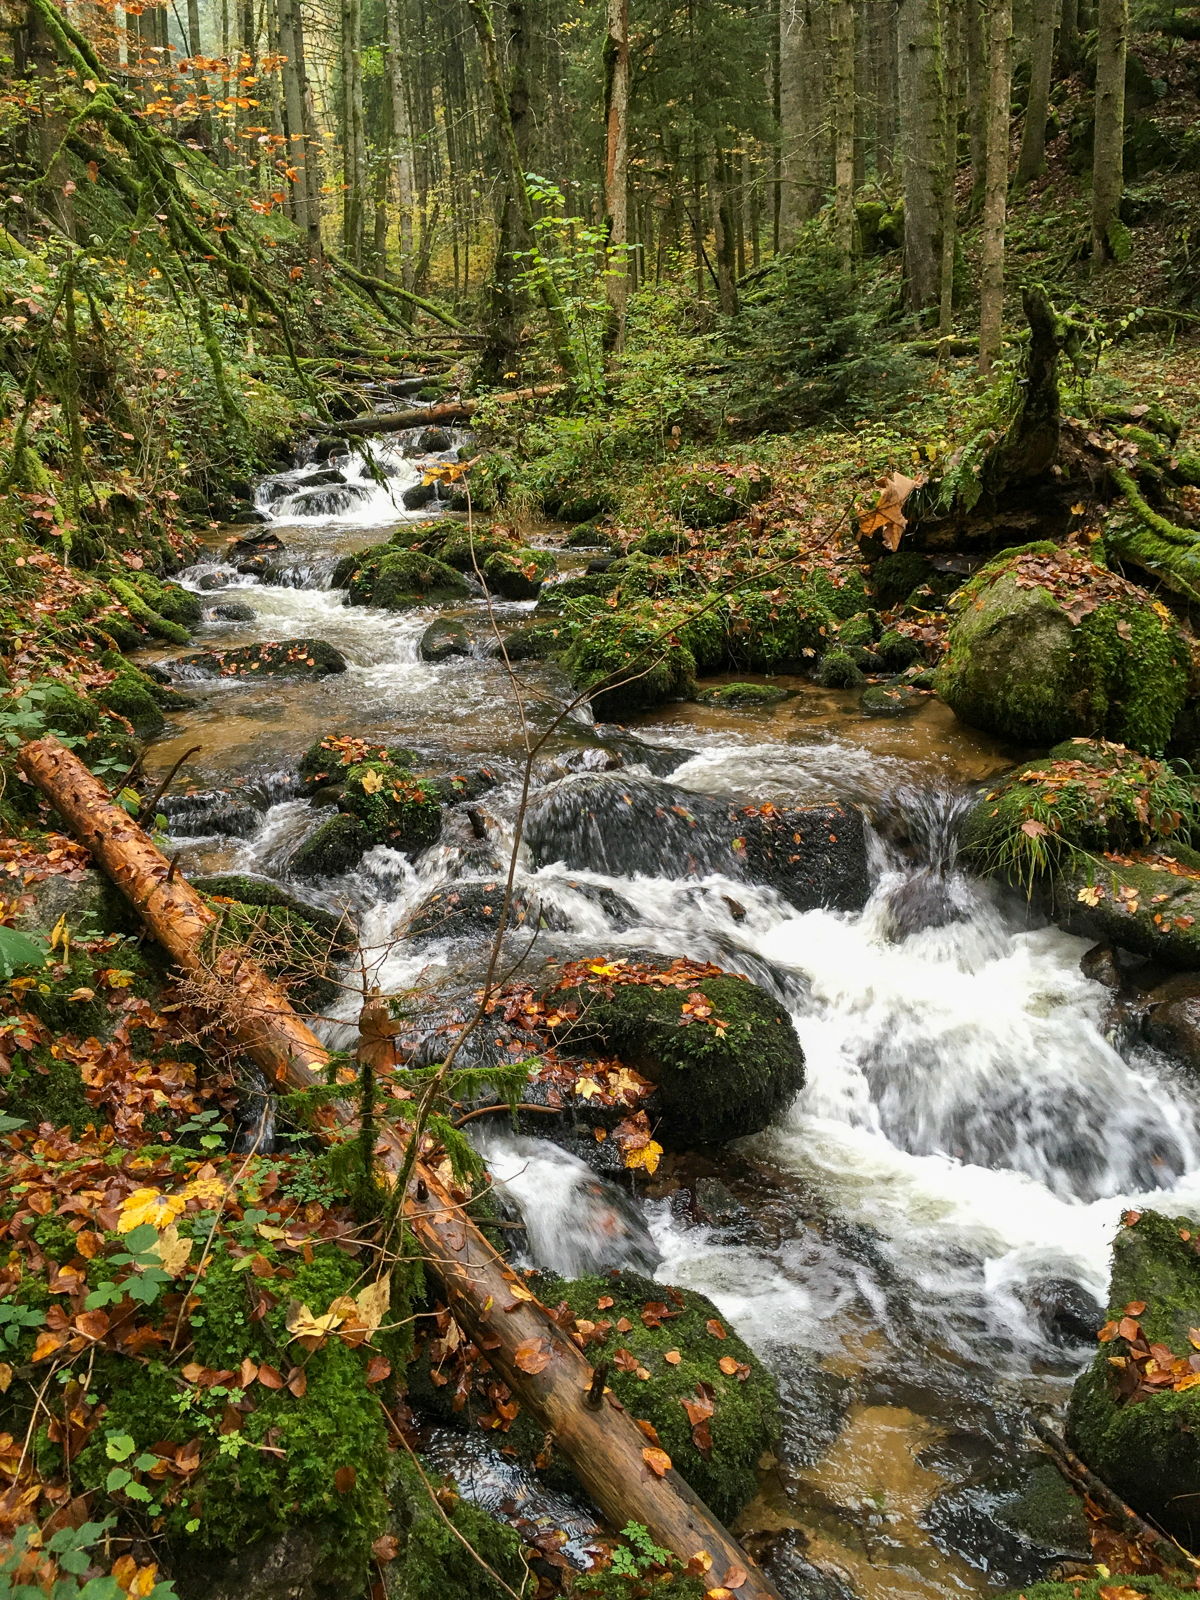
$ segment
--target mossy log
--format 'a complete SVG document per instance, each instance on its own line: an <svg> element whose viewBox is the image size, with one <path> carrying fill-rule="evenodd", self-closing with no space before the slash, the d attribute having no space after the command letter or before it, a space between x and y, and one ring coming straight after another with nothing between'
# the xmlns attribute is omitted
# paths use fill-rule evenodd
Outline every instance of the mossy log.
<svg viewBox="0 0 1200 1600"><path fill-rule="evenodd" d="M472 399L442 402L398 412L373 414L341 423L324 425L324 433L331 435L359 435L381 432L391 432L417 426L469 420L480 407L481 400ZM495 394L487 397L490 402L510 403L518 400L543 398L565 391L568 385L557 383Z"/></svg>
<svg viewBox="0 0 1200 1600"><path fill-rule="evenodd" d="M660 1477L651 1467L645 1438L627 1412L602 1395L597 1406L586 1403L594 1372L583 1353L536 1302L521 1300L510 1291L516 1276L430 1171L417 1162L402 1206L427 1268L435 1274L455 1318L520 1400L550 1433L583 1485L615 1528L637 1521L686 1565L701 1551L712 1559L704 1580L707 1589L720 1589L737 1568L746 1578L736 1590L741 1600L781 1600L775 1587L673 1468ZM17 758L21 771L45 795L176 963L186 971L203 974L202 944L217 916L75 756L53 738L24 745ZM232 949L216 960L228 962L227 978L236 982L241 1004L223 1020L270 1078L293 1089L316 1086L329 1056L274 983ZM385 1129L379 1142L385 1170L394 1180L405 1160L406 1144L395 1130ZM531 1375L517 1362L522 1345L547 1355L546 1366Z"/></svg>

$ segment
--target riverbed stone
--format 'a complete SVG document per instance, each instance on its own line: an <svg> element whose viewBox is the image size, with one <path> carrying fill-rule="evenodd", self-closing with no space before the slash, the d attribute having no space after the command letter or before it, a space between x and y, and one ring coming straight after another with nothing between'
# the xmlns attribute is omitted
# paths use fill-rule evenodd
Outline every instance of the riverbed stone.
<svg viewBox="0 0 1200 1600"><path fill-rule="evenodd" d="M348 581L349 600L352 605L370 605L392 610L402 610L468 598L470 590L464 578L445 563L416 551L390 549L386 546L378 553L368 553Z"/></svg>
<svg viewBox="0 0 1200 1600"><path fill-rule="evenodd" d="M742 976L724 973L696 979L681 976L664 961L658 968L619 960L601 963L601 973L572 987L553 989L553 1002L566 1020L555 1030L561 1049L616 1057L658 1086L663 1111L657 1137L676 1148L722 1141L761 1131L792 1102L805 1080L804 1055L786 1008L766 991Z"/></svg>
<svg viewBox="0 0 1200 1600"><path fill-rule="evenodd" d="M1118 860L1105 859L1095 866L1081 864L1057 875L1049 889L1049 905L1054 920L1067 930L1098 941L1112 943L1170 966L1191 972L1200 970L1200 854L1174 840L1157 852L1128 852Z"/></svg>
<svg viewBox="0 0 1200 1600"><path fill-rule="evenodd" d="M531 621L511 630L503 636L504 650L510 662L553 659L565 652L576 630L565 622L559 623L547 621Z"/></svg>
<svg viewBox="0 0 1200 1600"><path fill-rule="evenodd" d="M224 602L212 608L211 614L214 619L219 620L239 622L250 622L256 620L257 614L254 608L244 602L238 601Z"/></svg>
<svg viewBox="0 0 1200 1600"><path fill-rule="evenodd" d="M522 547L496 550L483 562L482 569L484 580L489 590L507 600L518 601L536 599L545 578L556 569L557 564L552 552Z"/></svg>
<svg viewBox="0 0 1200 1600"><path fill-rule="evenodd" d="M463 657L471 655L470 637L464 625L456 619L439 619L428 627L422 635L419 645L419 653L424 661L439 663L455 657Z"/></svg>
<svg viewBox="0 0 1200 1600"><path fill-rule="evenodd" d="M320 678L345 672L347 665L344 656L333 646L321 640L303 638L272 642L266 642L217 651L210 651L180 658L180 665L206 676L226 678Z"/></svg>
<svg viewBox="0 0 1200 1600"><path fill-rule="evenodd" d="M699 690L696 695L696 701L700 704L720 709L759 709L776 705L787 698L788 691L773 685L742 682L735 682Z"/></svg>
<svg viewBox="0 0 1200 1600"><path fill-rule="evenodd" d="M1144 1032L1149 1042L1160 1051L1185 1065L1192 1073L1200 1075L1200 972L1183 972L1175 975L1157 986L1146 995Z"/></svg>
<svg viewBox="0 0 1200 1600"><path fill-rule="evenodd" d="M1075 1381L1068 1414L1068 1440L1088 1466L1137 1511L1191 1549L1200 1541L1200 1388L1136 1388L1135 1346L1113 1329L1114 1337L1101 1345L1091 1366ZM1156 1369L1179 1360L1185 1373L1196 1354L1189 1331L1200 1326L1200 1221L1191 1216L1169 1216L1150 1210L1126 1213L1114 1243L1108 1317L1119 1324L1128 1314L1148 1343L1165 1347L1162 1356L1154 1356ZM1126 1306L1144 1302L1144 1310L1127 1314ZM1114 1367L1112 1357L1125 1362Z"/></svg>
<svg viewBox="0 0 1200 1600"><path fill-rule="evenodd" d="M293 876L306 879L339 876L353 869L375 842L369 830L353 815L338 815L324 822L295 849L288 864L288 869Z"/></svg>
<svg viewBox="0 0 1200 1600"><path fill-rule="evenodd" d="M823 687L839 689L856 687L864 682L864 674L851 653L843 650L835 650L826 654L821 662L817 679Z"/></svg>
<svg viewBox="0 0 1200 1600"><path fill-rule="evenodd" d="M1189 646L1168 611L1143 590L1095 563L1083 552L1042 543L1007 552L986 565L950 602L955 617L937 679L941 696L962 721L1017 743L1044 747L1074 736L1101 736L1153 755L1164 751L1186 699L1190 662Z"/></svg>
<svg viewBox="0 0 1200 1600"><path fill-rule="evenodd" d="M211 901L222 918L222 937L234 943L246 941L273 977L288 982L291 994L312 1008L324 1007L339 991L328 969L356 945L353 924L346 918L301 899L271 879L255 874L225 873L191 878L192 887Z"/></svg>
<svg viewBox="0 0 1200 1600"><path fill-rule="evenodd" d="M339 809L358 820L366 829L372 841L409 854L415 854L438 839L442 826L442 810L437 794L409 769L389 761L369 760L352 765L346 772Z"/></svg>
<svg viewBox="0 0 1200 1600"><path fill-rule="evenodd" d="M920 710L928 701L930 697L919 690L905 685L876 685L865 690L859 704L864 715L872 717L896 717Z"/></svg>
<svg viewBox="0 0 1200 1600"><path fill-rule="evenodd" d="M483 938L493 935L500 924L506 885L501 877L478 882L457 879L432 892L414 910L404 928L405 935L415 943L451 938ZM545 906L538 897L515 891L509 905L506 927L552 928L563 926L563 920L552 907Z"/></svg>

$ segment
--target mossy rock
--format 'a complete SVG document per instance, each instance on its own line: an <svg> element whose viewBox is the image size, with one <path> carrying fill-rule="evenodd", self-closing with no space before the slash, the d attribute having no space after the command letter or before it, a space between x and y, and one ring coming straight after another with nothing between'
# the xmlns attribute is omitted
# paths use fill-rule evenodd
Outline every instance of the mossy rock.
<svg viewBox="0 0 1200 1600"><path fill-rule="evenodd" d="M912 591L927 583L935 575L934 570L923 556L913 551L898 551L885 555L870 567L869 585L876 604L882 610L890 610L905 600Z"/></svg>
<svg viewBox="0 0 1200 1600"><path fill-rule="evenodd" d="M73 1137L80 1137L89 1126L98 1127L104 1123L104 1115L89 1102L79 1069L72 1061L50 1058L40 1059L40 1053L35 1065L33 1058L17 1056L12 1070L6 1079L3 1110L6 1115L25 1119L31 1129L48 1123L54 1130L69 1128Z"/></svg>
<svg viewBox="0 0 1200 1600"><path fill-rule="evenodd" d="M693 542L682 528L667 526L652 529L631 544L630 549L651 557L662 557L678 555L689 549Z"/></svg>
<svg viewBox="0 0 1200 1600"><path fill-rule="evenodd" d="M390 762L374 760L356 764L347 770L339 810L359 820L375 844L384 844L403 853L414 854L437 841L442 829L442 809L436 793L408 768Z"/></svg>
<svg viewBox="0 0 1200 1600"><path fill-rule="evenodd" d="M330 589L346 589L361 565L367 552L360 551L346 554L339 558L332 571L330 579Z"/></svg>
<svg viewBox="0 0 1200 1600"><path fill-rule="evenodd" d="M693 989L603 980L554 996L559 1006L575 1001L579 1017L561 1031L564 1048L617 1056L657 1085L664 1114L658 1136L674 1147L729 1140L762 1130L791 1103L804 1083L804 1055L786 1008L759 986L734 974L702 979ZM702 995L712 1014L700 1019L692 1011L694 992Z"/></svg>
<svg viewBox="0 0 1200 1600"><path fill-rule="evenodd" d="M856 687L864 682L864 675L851 654L841 650L834 650L825 655L821 662L818 680L823 687L841 689Z"/></svg>
<svg viewBox="0 0 1200 1600"><path fill-rule="evenodd" d="M840 620L846 620L870 609L873 597L868 593L862 569L856 564L842 568L835 576L821 568L809 574L805 581L806 590L824 605Z"/></svg>
<svg viewBox="0 0 1200 1600"><path fill-rule="evenodd" d="M837 646L848 651L858 647L872 647L880 633L877 613L864 612L849 618L842 622L838 628L836 639Z"/></svg>
<svg viewBox="0 0 1200 1600"><path fill-rule="evenodd" d="M460 572L473 572L476 565L481 568L491 555L511 550L514 544L510 536L476 530L472 536L466 527L458 527L449 536L444 538L437 549L437 557L444 564Z"/></svg>
<svg viewBox="0 0 1200 1600"><path fill-rule="evenodd" d="M1177 1600L1181 1592L1180 1586L1159 1578L1122 1574L1118 1578L1101 1576L1081 1581L1061 1582L1045 1581L1022 1585L1020 1589L1006 1592L998 1600L1105 1600L1114 1587L1130 1588L1155 1600Z"/></svg>
<svg viewBox="0 0 1200 1600"><path fill-rule="evenodd" d="M418 649L422 660L434 663L440 663L455 657L468 657L471 653L471 641L467 629L460 620L449 618L439 618L427 627L421 637Z"/></svg>
<svg viewBox="0 0 1200 1600"><path fill-rule="evenodd" d="M1100 1347L1091 1367L1075 1382L1068 1415L1068 1438L1087 1465L1136 1510L1193 1550L1200 1541L1200 1389L1163 1391L1133 1403L1122 1401L1111 1359L1126 1357L1129 1346L1119 1337ZM1165 1344L1177 1358L1194 1354L1188 1331L1200 1326L1200 1223L1195 1217L1170 1217L1149 1211L1129 1214L1114 1242L1109 1318L1121 1319L1129 1303L1145 1302L1145 1310L1136 1317L1148 1342Z"/></svg>
<svg viewBox="0 0 1200 1600"><path fill-rule="evenodd" d="M270 879L245 874L229 873L192 878L192 887L209 899L222 919L221 941L239 945L249 942L273 977L289 981L292 995L314 1009L326 1005L340 992L330 970L356 945L353 925L346 919L301 900Z"/></svg>
<svg viewBox="0 0 1200 1600"><path fill-rule="evenodd" d="M699 704L724 709L759 709L775 705L788 698L788 691L772 685L736 682L698 691L696 699Z"/></svg>
<svg viewBox="0 0 1200 1600"><path fill-rule="evenodd" d="M608 534L593 521L586 521L572 528L564 542L566 548L575 549L614 548L614 543Z"/></svg>
<svg viewBox="0 0 1200 1600"><path fill-rule="evenodd" d="M353 815L339 815L326 821L296 848L288 862L288 870L294 876L305 879L339 876L353 869L375 842L369 830Z"/></svg>
<svg viewBox="0 0 1200 1600"><path fill-rule="evenodd" d="M624 570L615 565L604 572L596 573L574 573L542 588L539 592L537 611L539 615L560 613L569 601L591 601L596 603L595 608L622 588Z"/></svg>
<svg viewBox="0 0 1200 1600"><path fill-rule="evenodd" d="M127 580L148 606L169 621L185 627L192 627L201 621L203 616L203 604L199 598L178 584L164 582L144 571L131 572Z"/></svg>
<svg viewBox="0 0 1200 1600"><path fill-rule="evenodd" d="M368 605L391 610L401 610L465 599L472 591L462 575L440 560L414 551L388 551L365 558L348 581L350 604Z"/></svg>
<svg viewBox="0 0 1200 1600"><path fill-rule="evenodd" d="M578 1320L610 1322L613 1328L601 1346L589 1346L589 1359L612 1358L618 1349L627 1349L649 1379L611 1364L607 1384L632 1417L650 1422L674 1466L718 1517L730 1522L757 1491L757 1462L779 1435L778 1398L774 1379L707 1297L688 1289L670 1288L629 1270L565 1281L545 1274L537 1282L538 1298L551 1307L565 1301ZM710 1386L715 1407L708 1424L712 1442L711 1459L706 1459L693 1441L692 1428L681 1401L696 1398L699 1383ZM647 1326L645 1307L666 1307L659 1327ZM727 1357L749 1371L744 1378L721 1370L720 1360ZM633 1325L627 1332L616 1331L623 1318ZM665 1360L670 1351L681 1355L678 1363ZM720 1327L723 1339L710 1330L710 1322ZM612 1299L612 1306L599 1308L600 1299Z"/></svg>
<svg viewBox="0 0 1200 1600"><path fill-rule="evenodd" d="M660 469L657 480L648 487L651 498L688 527L702 529L720 527L746 514L750 507L770 494L771 482L769 475L757 466L736 467L669 464Z"/></svg>
<svg viewBox="0 0 1200 1600"><path fill-rule="evenodd" d="M860 704L864 715L872 717L895 717L920 710L929 698L919 690L905 685L872 686L864 691Z"/></svg>
<svg viewBox="0 0 1200 1600"><path fill-rule="evenodd" d="M505 894L505 881L494 879L475 881L456 879L429 894L410 915L404 930L407 937L417 943L453 938L488 938L500 924ZM562 919L548 916L540 901L518 892L511 897L506 924L507 928L562 926Z"/></svg>
<svg viewBox="0 0 1200 1600"><path fill-rule="evenodd" d="M141 742L115 720L97 700L85 698L67 684L57 680L42 679L35 684L41 702L35 707L22 695L0 696L0 711L38 710L47 730L69 741L74 740L73 751L90 769L105 761L114 761L130 769L141 750Z"/></svg>
<svg viewBox="0 0 1200 1600"><path fill-rule="evenodd" d="M503 599L515 601L536 599L546 577L557 569L556 559L550 551L519 547L496 551L488 556L482 567L485 583L489 590L500 594Z"/></svg>
<svg viewBox="0 0 1200 1600"><path fill-rule="evenodd" d="M175 644L184 645L190 643L190 635L187 628L164 617L145 602L139 592L124 578L112 577L107 581L113 593L127 609L134 621L154 636Z"/></svg>
<svg viewBox="0 0 1200 1600"><path fill-rule="evenodd" d="M312 791L332 783L340 784L351 767L368 758L406 767L415 765L419 758L416 752L405 747L385 746L354 740L341 747L332 742L334 735L311 744L299 761L299 775L307 790Z"/></svg>
<svg viewBox="0 0 1200 1600"><path fill-rule="evenodd" d="M167 723L160 702L163 691L144 673L111 650L102 659L102 664L118 673L112 683L96 691L96 698L110 711L127 719L139 739L151 740L163 731Z"/></svg>
<svg viewBox="0 0 1200 1600"><path fill-rule="evenodd" d="M436 1504L416 1466L404 1452L397 1452L387 1487L392 1512L390 1527L400 1546L399 1558L383 1568L383 1587L388 1600L505 1600L506 1592L488 1573L495 1572L511 1592L520 1593L527 1574L518 1534L439 1482Z"/></svg>
<svg viewBox="0 0 1200 1600"><path fill-rule="evenodd" d="M557 623L548 621L526 623L504 635L504 648L509 660L514 662L532 659L540 660L555 659L568 649L578 627L568 622Z"/></svg>
<svg viewBox="0 0 1200 1600"><path fill-rule="evenodd" d="M1050 912L1057 924L1092 940L1114 943L1167 965L1188 971L1200 970L1200 853L1174 840L1157 852L1125 852L1119 862L1102 859L1094 864L1078 864L1059 873L1050 884Z"/></svg>
<svg viewBox="0 0 1200 1600"><path fill-rule="evenodd" d="M601 721L672 699L688 698L693 692L698 662L692 650L670 628L670 617L647 607L599 613L578 633L561 660L575 690L589 692L594 715Z"/></svg>
<svg viewBox="0 0 1200 1600"><path fill-rule="evenodd" d="M1100 736L1153 755L1165 750L1186 698L1190 661L1187 643L1168 613L1145 593L1093 564L1087 557L1044 544L1006 553L989 564L957 593L953 605L956 614L938 679L940 695L962 721L1020 744L1049 746L1074 735ZM1050 588L1037 580L1051 565L1031 558L1054 556L1054 572L1070 582L1070 600L1080 621L1076 622ZM1095 598L1094 608L1081 615L1082 602Z"/></svg>
<svg viewBox="0 0 1200 1600"><path fill-rule="evenodd" d="M180 664L203 676L254 679L279 678L320 678L345 672L348 664L341 652L325 641L302 638L248 645L227 650L205 652L181 658Z"/></svg>
<svg viewBox="0 0 1200 1600"><path fill-rule="evenodd" d="M883 633L874 647L875 652L880 658L886 670L896 673L901 672L924 659L924 653L921 647L916 641L894 629L889 629Z"/></svg>
<svg viewBox="0 0 1200 1600"><path fill-rule="evenodd" d="M806 584L778 592L750 591L738 595L728 606L722 657L731 668L766 672L802 669L813 664L828 648L838 626L837 618L817 593Z"/></svg>

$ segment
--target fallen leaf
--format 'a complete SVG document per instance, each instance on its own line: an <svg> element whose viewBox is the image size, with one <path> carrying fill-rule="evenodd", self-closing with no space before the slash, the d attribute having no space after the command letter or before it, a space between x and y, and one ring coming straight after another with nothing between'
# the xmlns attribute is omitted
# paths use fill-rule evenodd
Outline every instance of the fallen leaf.
<svg viewBox="0 0 1200 1600"><path fill-rule="evenodd" d="M540 1337L522 1342L514 1353L514 1362L520 1370L534 1376L545 1370L551 1359L551 1347L548 1340Z"/></svg>
<svg viewBox="0 0 1200 1600"><path fill-rule="evenodd" d="M13 1375L13 1371L10 1365L0 1362L0 1393L7 1392L12 1380Z"/></svg>
<svg viewBox="0 0 1200 1600"><path fill-rule="evenodd" d="M380 999L377 989L364 1003L358 1020L359 1036L356 1055L359 1062L379 1070L394 1066L398 1060L395 1039L402 1025L392 1018L387 1002Z"/></svg>
<svg viewBox="0 0 1200 1600"><path fill-rule="evenodd" d="M194 1240L180 1236L176 1225L172 1222L160 1235L158 1240L147 1253L157 1258L162 1268L172 1279L178 1278L188 1265L191 1256Z"/></svg>
<svg viewBox="0 0 1200 1600"><path fill-rule="evenodd" d="M388 1533L379 1536L372 1545L372 1555L381 1563L385 1564L395 1560L399 1552L399 1544L396 1536Z"/></svg>
<svg viewBox="0 0 1200 1600"><path fill-rule="evenodd" d="M723 1586L734 1591L743 1586L749 1577L746 1570L736 1565L731 1565L726 1572L723 1579Z"/></svg>
<svg viewBox="0 0 1200 1600"><path fill-rule="evenodd" d="M727 1337L726 1332L721 1323L715 1319L709 1319L706 1323L706 1331L713 1337L719 1340L723 1340Z"/></svg>
<svg viewBox="0 0 1200 1600"><path fill-rule="evenodd" d="M147 1222L158 1229L164 1229L185 1209L186 1201L182 1195L167 1195L154 1188L144 1188L133 1191L122 1203L117 1230L124 1235Z"/></svg>
<svg viewBox="0 0 1200 1600"><path fill-rule="evenodd" d="M354 1488L357 1480L357 1469L352 1465L343 1465L337 1469L334 1475L334 1484L338 1493L344 1495Z"/></svg>
<svg viewBox="0 0 1200 1600"><path fill-rule="evenodd" d="M1022 823L1020 831L1030 838L1037 838L1048 834L1049 830L1046 825L1035 819L1029 819Z"/></svg>
<svg viewBox="0 0 1200 1600"><path fill-rule="evenodd" d="M643 1459L654 1474L660 1478L673 1468L670 1456L660 1448L647 1448L642 1451Z"/></svg>
<svg viewBox="0 0 1200 1600"><path fill-rule="evenodd" d="M654 1446L660 1446L660 1442L659 1437L655 1428L648 1420L642 1419L635 1419L638 1427Z"/></svg>
<svg viewBox="0 0 1200 1600"><path fill-rule="evenodd" d="M664 1354L664 1360L671 1365L679 1365L683 1358L677 1348Z"/></svg>
<svg viewBox="0 0 1200 1600"><path fill-rule="evenodd" d="M369 796L378 793L383 787L383 776L371 767L361 777L361 787L364 793Z"/></svg>
<svg viewBox="0 0 1200 1600"><path fill-rule="evenodd" d="M307 1384L305 1372L302 1368L296 1367L291 1370L286 1381L287 1389L297 1398L303 1398L306 1392Z"/></svg>
<svg viewBox="0 0 1200 1600"><path fill-rule="evenodd" d="M281 1390L284 1386L284 1379L278 1370L269 1364L264 1363L259 1365L257 1375L259 1383L270 1390Z"/></svg>
<svg viewBox="0 0 1200 1600"><path fill-rule="evenodd" d="M379 1327L390 1306L391 1284L391 1274L390 1269L380 1279L360 1292L355 1298L359 1318L368 1330L368 1336L373 1335Z"/></svg>
<svg viewBox="0 0 1200 1600"><path fill-rule="evenodd" d="M1125 1307L1126 1316L1139 1317L1146 1311L1146 1302L1142 1301L1131 1301Z"/></svg>

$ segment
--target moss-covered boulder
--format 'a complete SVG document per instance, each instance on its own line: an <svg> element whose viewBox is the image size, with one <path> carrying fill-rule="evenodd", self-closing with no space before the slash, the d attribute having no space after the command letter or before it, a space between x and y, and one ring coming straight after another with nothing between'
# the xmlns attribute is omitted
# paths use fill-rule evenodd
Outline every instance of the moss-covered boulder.
<svg viewBox="0 0 1200 1600"><path fill-rule="evenodd" d="M1190 665L1189 646L1166 608L1131 583L1100 566L1081 551L1040 544L1002 554L959 590L950 605L955 617L938 680L941 696L963 722L1025 745L1052 745L1073 735L1099 735L1153 755L1165 750L1186 697Z"/></svg>
<svg viewBox="0 0 1200 1600"><path fill-rule="evenodd" d="M788 691L773 685L755 683L735 682L697 691L696 699L699 704L721 709L760 709L774 706L787 698Z"/></svg>
<svg viewBox="0 0 1200 1600"><path fill-rule="evenodd" d="M1116 944L1169 966L1189 971L1200 971L1200 853L1175 841L1158 850L1107 853L1095 863L1078 862L1059 872L1050 885L1049 906L1054 920L1068 931L1096 940Z"/></svg>
<svg viewBox="0 0 1200 1600"><path fill-rule="evenodd" d="M365 556L347 582L349 601L351 605L368 605L391 610L402 610L465 599L472 592L464 577L442 561L416 551L406 550L390 551L386 547L382 552Z"/></svg>
<svg viewBox="0 0 1200 1600"><path fill-rule="evenodd" d="M437 1481L435 1502L415 1463L401 1450L395 1456L387 1490L392 1513L389 1529L398 1544L398 1557L382 1568L384 1593L389 1600L504 1600L507 1592L490 1574L495 1572L510 1594L520 1593L528 1574L521 1553L521 1538L512 1530L457 1494L455 1486Z"/></svg>
<svg viewBox="0 0 1200 1600"><path fill-rule="evenodd" d="M734 466L726 463L698 465L670 463L660 469L648 488L650 503L661 507L689 527L700 529L720 527L743 515L770 492L771 482L769 475L757 465Z"/></svg>
<svg viewBox="0 0 1200 1600"><path fill-rule="evenodd" d="M442 810L437 794L408 768L388 761L368 760L352 766L346 771L339 810L361 822L375 844L382 844L413 855L439 839L442 825Z"/></svg>
<svg viewBox="0 0 1200 1600"><path fill-rule="evenodd" d="M546 620L528 622L503 635L504 651L510 661L553 659L566 651L578 629L573 623Z"/></svg>
<svg viewBox="0 0 1200 1600"><path fill-rule="evenodd" d="M656 971L620 962L601 962L597 974L555 994L555 1005L574 1013L560 1031L564 1049L616 1056L657 1085L664 1113L658 1137L676 1147L727 1140L762 1130L789 1105L804 1084L804 1055L786 1008L759 986L740 976L722 973L697 979L666 966Z"/></svg>
<svg viewBox="0 0 1200 1600"><path fill-rule="evenodd" d="M731 668L765 672L810 669L829 647L838 627L837 617L814 589L806 584L738 593L725 610L725 635L719 658Z"/></svg>
<svg viewBox="0 0 1200 1600"><path fill-rule="evenodd" d="M1170 1217L1150 1211L1126 1213L1114 1244L1109 1316L1094 1363L1075 1383L1069 1409L1067 1436L1086 1464L1134 1508L1193 1550L1200 1541L1200 1385L1187 1386L1200 1363L1189 1333L1200 1327L1200 1222L1194 1217Z"/></svg>
<svg viewBox="0 0 1200 1600"><path fill-rule="evenodd" d="M419 643L419 653L422 659L429 662L440 663L455 657L465 657L471 655L471 640L466 628L460 620L440 617L426 628Z"/></svg>
<svg viewBox="0 0 1200 1600"><path fill-rule="evenodd" d="M856 687L864 683L864 674L858 665L853 655L843 650L835 650L829 652L821 661L818 677L820 684L825 688L843 689Z"/></svg>
<svg viewBox="0 0 1200 1600"><path fill-rule="evenodd" d="M493 878L479 881L457 879L432 892L412 912L404 928L406 936L417 943L450 938L486 938L494 934L501 921L505 895L505 880ZM562 926L562 919L548 914L540 901L517 890L510 901L506 923L507 928Z"/></svg>
<svg viewBox="0 0 1200 1600"><path fill-rule="evenodd" d="M294 850L288 863L288 869L294 876L304 879L339 876L353 869L375 842L370 832L356 816L339 815L324 822Z"/></svg>
<svg viewBox="0 0 1200 1600"><path fill-rule="evenodd" d="M612 719L631 711L692 695L697 668L696 656L664 614L647 605L600 614L578 633L562 659L575 689L589 694L596 719Z"/></svg>
<svg viewBox="0 0 1200 1600"><path fill-rule="evenodd" d="M649 1422L676 1469L720 1518L730 1521L756 1493L758 1460L778 1436L778 1399L772 1376L706 1297L688 1289L670 1288L629 1270L568 1281L543 1277L538 1284L539 1299L552 1306L565 1302L578 1321L593 1324L604 1336L587 1347L590 1360L609 1359L608 1386L633 1418ZM692 1422L685 1405L707 1400L712 1402L706 1433Z"/></svg>
<svg viewBox="0 0 1200 1600"><path fill-rule="evenodd" d="M513 540L504 528L496 532L476 529L472 532L465 526L459 526L440 542L436 552L438 559L446 565L462 573L473 572L476 566L481 568L492 554L510 551L513 547Z"/></svg>
<svg viewBox="0 0 1200 1600"><path fill-rule="evenodd" d="M166 724L164 709L185 709L193 703L187 697L161 685L148 674L126 660L115 650L108 650L101 656L101 665L116 674L112 683L96 691L96 698L111 712L128 720L138 738L148 741L161 733Z"/></svg>
<svg viewBox="0 0 1200 1600"><path fill-rule="evenodd" d="M203 603L198 597L178 584L165 582L143 570L129 573L127 580L147 605L162 617L173 623L186 627L193 627L203 619Z"/></svg>
<svg viewBox="0 0 1200 1600"><path fill-rule="evenodd" d="M0 712L38 716L45 730L62 737L91 769L108 760L131 768L141 749L140 742L96 699L86 698L66 683L55 679L44 679L27 688L0 696Z"/></svg>
<svg viewBox="0 0 1200 1600"><path fill-rule="evenodd" d="M305 752L299 761L299 777L309 793L333 783L341 784L350 768L368 759L410 767L418 761L417 753L407 748L378 744L353 736L340 736L330 734L313 743Z"/></svg>
<svg viewBox="0 0 1200 1600"><path fill-rule="evenodd" d="M920 710L931 697L920 690L907 685L875 685L864 691L860 703L863 714L872 717L896 717Z"/></svg>
<svg viewBox="0 0 1200 1600"><path fill-rule="evenodd" d="M221 939L229 943L248 945L273 975L289 983L291 995L314 1007L325 1005L339 992L329 970L355 946L353 926L347 919L298 898L271 879L250 874L228 873L194 877L191 885L209 900L222 920Z"/></svg>
<svg viewBox="0 0 1200 1600"><path fill-rule="evenodd" d="M484 580L489 590L507 600L517 601L536 599L546 577L556 569L557 564L552 552L521 547L515 548L498 550L488 556L482 567Z"/></svg>
<svg viewBox="0 0 1200 1600"><path fill-rule="evenodd" d="M346 659L335 647L321 640L303 638L272 642L264 642L225 650L204 652L180 658L180 665L188 670L189 675L226 678L320 678L345 672L347 667Z"/></svg>
<svg viewBox="0 0 1200 1600"><path fill-rule="evenodd" d="M1181 1586L1160 1578L1121 1573L1118 1577L1106 1576L1057 1582L1048 1580L1030 1584L1023 1584L1020 1589L1007 1592L998 1600L1108 1600L1114 1588L1130 1589L1153 1600L1178 1600Z"/></svg>
<svg viewBox="0 0 1200 1600"><path fill-rule="evenodd" d="M917 641L893 628L885 631L875 644L873 648L887 670L899 673L925 659L923 649Z"/></svg>

